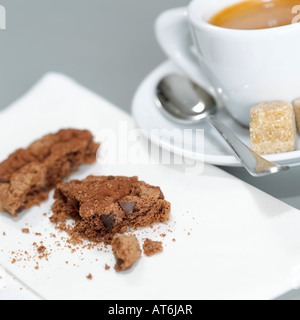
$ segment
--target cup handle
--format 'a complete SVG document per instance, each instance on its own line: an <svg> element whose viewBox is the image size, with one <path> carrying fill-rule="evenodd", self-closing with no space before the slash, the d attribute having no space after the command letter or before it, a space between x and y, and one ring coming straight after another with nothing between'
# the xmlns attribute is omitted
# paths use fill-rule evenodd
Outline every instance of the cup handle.
<svg viewBox="0 0 300 320"><path fill-rule="evenodd" d="M195 47L192 40L188 18L188 12L186 7L182 8L178 8L167 11L161 14L156 21L155 26L156 37L161 47L167 56L195 82L206 90L215 96L215 92L208 80L201 72L198 59L195 52Z"/></svg>

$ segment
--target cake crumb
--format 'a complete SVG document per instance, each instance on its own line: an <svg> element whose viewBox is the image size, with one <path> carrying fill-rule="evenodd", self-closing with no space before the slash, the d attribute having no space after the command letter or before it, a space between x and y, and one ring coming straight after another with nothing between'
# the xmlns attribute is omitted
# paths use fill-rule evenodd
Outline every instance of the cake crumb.
<svg viewBox="0 0 300 320"><path fill-rule="evenodd" d="M88 280L92 280L93 278L93 277L90 273L87 277Z"/></svg>
<svg viewBox="0 0 300 320"><path fill-rule="evenodd" d="M23 228L21 231L23 232L21 233L28 234L30 233L30 230L27 228Z"/></svg>
<svg viewBox="0 0 300 320"><path fill-rule="evenodd" d="M163 249L162 242L157 241L153 241L150 239L146 239L144 242L143 246L144 254L149 257L154 255L163 251Z"/></svg>
<svg viewBox="0 0 300 320"><path fill-rule="evenodd" d="M112 240L112 246L113 252L117 260L115 267L115 270L118 272L127 270L131 268L137 261L141 256L141 251L137 238L134 236L127 236L123 235L117 237Z"/></svg>
<svg viewBox="0 0 300 320"><path fill-rule="evenodd" d="M45 246L41 246L37 248L38 253L41 254L45 252L46 251L46 247Z"/></svg>
<svg viewBox="0 0 300 320"><path fill-rule="evenodd" d="M105 270L110 270L110 265L109 267L106 263L105 265Z"/></svg>

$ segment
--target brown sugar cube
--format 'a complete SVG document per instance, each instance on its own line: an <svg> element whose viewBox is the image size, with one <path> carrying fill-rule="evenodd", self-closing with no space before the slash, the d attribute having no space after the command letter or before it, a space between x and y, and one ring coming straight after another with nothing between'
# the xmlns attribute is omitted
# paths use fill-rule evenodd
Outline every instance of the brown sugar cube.
<svg viewBox="0 0 300 320"><path fill-rule="evenodd" d="M263 103L251 109L251 113L250 136L253 150L259 154L273 154L294 151L296 147L296 138L297 134L296 129L295 113L292 105L282 101Z"/></svg>
<svg viewBox="0 0 300 320"><path fill-rule="evenodd" d="M143 246L144 254L149 257L153 256L154 255L163 251L163 249L162 242L158 241L153 241L150 239L146 239L144 242Z"/></svg>
<svg viewBox="0 0 300 320"><path fill-rule="evenodd" d="M112 246L113 252L117 260L115 267L115 270L118 272L127 270L131 268L141 256L141 251L137 238L134 236L127 236L123 235L113 239L112 244Z"/></svg>
<svg viewBox="0 0 300 320"><path fill-rule="evenodd" d="M300 99L296 99L298 100L294 101L294 110L296 118L297 125L299 134L300 132Z"/></svg>

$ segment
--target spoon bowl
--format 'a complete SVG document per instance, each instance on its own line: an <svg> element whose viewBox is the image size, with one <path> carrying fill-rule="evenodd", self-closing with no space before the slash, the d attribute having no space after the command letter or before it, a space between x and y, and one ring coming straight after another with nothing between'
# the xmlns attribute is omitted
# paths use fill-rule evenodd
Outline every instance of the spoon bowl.
<svg viewBox="0 0 300 320"><path fill-rule="evenodd" d="M217 108L215 99L206 91L198 86L187 77L175 74L167 76L160 81L157 87L156 96L157 94L157 105L164 114L172 120L185 124L191 124L196 123L210 115L214 114L216 112Z"/></svg>

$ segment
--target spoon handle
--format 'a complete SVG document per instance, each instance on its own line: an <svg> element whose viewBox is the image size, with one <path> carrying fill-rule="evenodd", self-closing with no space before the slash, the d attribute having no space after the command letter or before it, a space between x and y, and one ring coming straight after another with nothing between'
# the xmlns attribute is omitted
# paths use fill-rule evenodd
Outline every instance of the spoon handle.
<svg viewBox="0 0 300 320"><path fill-rule="evenodd" d="M259 155L249 148L229 129L225 125L220 122L213 116L206 117L206 119L221 135L226 141L230 146L242 164L252 176L256 177L260 177L272 174L289 169L289 166L281 166L268 161Z"/></svg>

